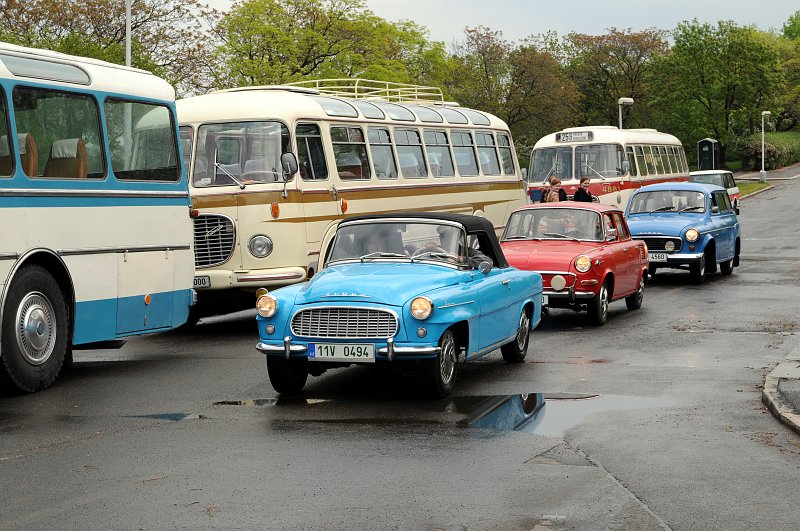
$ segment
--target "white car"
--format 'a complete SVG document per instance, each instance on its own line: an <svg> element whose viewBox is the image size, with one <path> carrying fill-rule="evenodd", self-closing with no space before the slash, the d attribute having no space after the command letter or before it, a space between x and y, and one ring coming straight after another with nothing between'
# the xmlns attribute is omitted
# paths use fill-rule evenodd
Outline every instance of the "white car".
<svg viewBox="0 0 800 531"><path fill-rule="evenodd" d="M739 209L740 192L733 176L732 172L725 170L703 170L699 171L690 172L690 181L694 182L712 184L726 188L734 208Z"/></svg>

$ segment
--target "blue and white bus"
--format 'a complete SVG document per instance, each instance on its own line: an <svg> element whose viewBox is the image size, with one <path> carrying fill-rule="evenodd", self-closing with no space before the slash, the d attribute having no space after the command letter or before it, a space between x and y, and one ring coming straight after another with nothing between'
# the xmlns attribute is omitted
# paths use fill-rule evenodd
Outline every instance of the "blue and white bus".
<svg viewBox="0 0 800 531"><path fill-rule="evenodd" d="M120 337L174 329L185 322L194 297L192 285L194 266L188 185L181 163L173 88L165 81L145 71L72 56L0 43L0 280L0 388L31 393L53 384L65 362L71 361L72 349L107 347L121 344Z"/></svg>

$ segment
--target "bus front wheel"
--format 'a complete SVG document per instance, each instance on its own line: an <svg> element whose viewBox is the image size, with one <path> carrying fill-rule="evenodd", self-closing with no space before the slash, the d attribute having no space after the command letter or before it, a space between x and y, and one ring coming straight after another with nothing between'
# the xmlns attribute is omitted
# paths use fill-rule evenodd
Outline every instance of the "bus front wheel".
<svg viewBox="0 0 800 531"><path fill-rule="evenodd" d="M25 392L36 392L47 388L52 385L59 373L65 360L68 349L68 314L64 296L57 282L45 269L37 265L26 265L19 270L8 291L3 313L0 365L0 387Z"/></svg>

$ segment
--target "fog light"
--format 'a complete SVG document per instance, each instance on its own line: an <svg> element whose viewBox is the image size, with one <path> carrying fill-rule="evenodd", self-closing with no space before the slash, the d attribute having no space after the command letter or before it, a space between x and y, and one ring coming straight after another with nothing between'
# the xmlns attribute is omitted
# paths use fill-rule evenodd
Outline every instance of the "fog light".
<svg viewBox="0 0 800 531"><path fill-rule="evenodd" d="M422 338L426 336L427 332L427 331L424 327L420 327L419 329L418 327L417 333L418 337Z"/></svg>
<svg viewBox="0 0 800 531"><path fill-rule="evenodd" d="M551 278L550 285L553 290L558 291L563 290L566 285L566 281L564 277L560 275L556 275Z"/></svg>
<svg viewBox="0 0 800 531"><path fill-rule="evenodd" d="M275 332L275 328L274 325L270 324L265 327L265 329L266 333L270 335L274 333Z"/></svg>
<svg viewBox="0 0 800 531"><path fill-rule="evenodd" d="M673 241L667 241L664 246L665 250L669 252L674 250L675 249L675 245Z"/></svg>

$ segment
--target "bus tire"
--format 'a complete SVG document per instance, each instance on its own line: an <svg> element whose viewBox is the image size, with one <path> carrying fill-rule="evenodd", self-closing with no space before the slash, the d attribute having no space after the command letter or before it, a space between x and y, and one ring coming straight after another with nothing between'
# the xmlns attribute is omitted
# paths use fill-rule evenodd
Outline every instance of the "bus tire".
<svg viewBox="0 0 800 531"><path fill-rule="evenodd" d="M69 349L68 338L69 318L64 295L56 280L40 265L26 265L20 269L11 284L4 306L2 329L2 355L0 359L0 386L12 390L31 393L51 387L60 372Z"/></svg>

